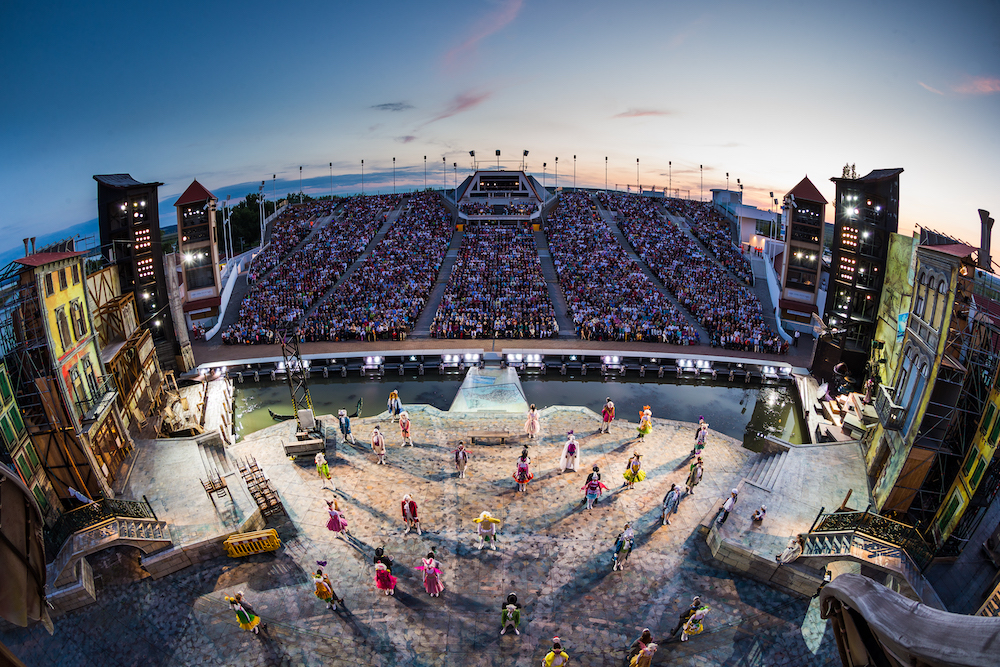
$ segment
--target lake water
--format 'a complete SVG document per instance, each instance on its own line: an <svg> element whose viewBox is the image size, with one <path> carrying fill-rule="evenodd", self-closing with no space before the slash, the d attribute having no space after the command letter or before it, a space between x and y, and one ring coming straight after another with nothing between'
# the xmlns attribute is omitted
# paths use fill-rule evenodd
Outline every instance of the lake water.
<svg viewBox="0 0 1000 667"><path fill-rule="evenodd" d="M522 385L528 401L540 409L554 405L585 405L599 414L607 396L614 400L618 417L637 422L639 409L649 404L654 417L696 422L702 415L714 430L744 441L744 446L757 451L763 436L771 435L796 444L803 443L803 424L795 389L789 384L748 385L696 380L681 382L655 378L604 379L599 375L582 377L564 376L522 376ZM462 382L459 376L442 378L435 376L387 376L382 381L359 378L310 378L309 388L316 414L334 414L342 407L353 413L359 398L364 401L363 416L372 416L385 410L387 396L392 389L398 390L403 404L428 404L443 410L448 410ZM236 434L240 437L274 424L267 409L280 414L291 414L291 403L286 382L247 381L235 385Z"/></svg>

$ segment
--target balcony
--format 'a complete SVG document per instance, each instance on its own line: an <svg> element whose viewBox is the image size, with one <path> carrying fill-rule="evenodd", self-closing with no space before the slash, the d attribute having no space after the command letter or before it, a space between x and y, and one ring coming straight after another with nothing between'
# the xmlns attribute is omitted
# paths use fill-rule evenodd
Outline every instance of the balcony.
<svg viewBox="0 0 1000 667"><path fill-rule="evenodd" d="M77 412L81 415L81 422L85 424L95 421L115 400L117 393L116 385L112 376L106 375L97 378L96 386L90 386L91 393L89 397L76 401Z"/></svg>
<svg viewBox="0 0 1000 667"><path fill-rule="evenodd" d="M884 428L888 430L900 430L904 422L906 409L902 406L898 405L894 402L893 388L880 384L879 389L876 396L875 407L876 412Z"/></svg>

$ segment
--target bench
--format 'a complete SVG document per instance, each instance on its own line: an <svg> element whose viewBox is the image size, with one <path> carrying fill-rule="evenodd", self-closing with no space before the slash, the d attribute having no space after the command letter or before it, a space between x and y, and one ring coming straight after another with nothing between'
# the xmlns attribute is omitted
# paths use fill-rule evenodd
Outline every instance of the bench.
<svg viewBox="0 0 1000 667"><path fill-rule="evenodd" d="M311 438L313 439L298 440L283 444L285 455L291 457L312 455L318 452L325 452L326 447L324 438Z"/></svg>
<svg viewBox="0 0 1000 667"><path fill-rule="evenodd" d="M477 440L488 439L498 439L501 444L505 444L505 440L512 436L509 430L497 430L493 431L485 430L480 431L474 431L467 433L472 445L475 445Z"/></svg>

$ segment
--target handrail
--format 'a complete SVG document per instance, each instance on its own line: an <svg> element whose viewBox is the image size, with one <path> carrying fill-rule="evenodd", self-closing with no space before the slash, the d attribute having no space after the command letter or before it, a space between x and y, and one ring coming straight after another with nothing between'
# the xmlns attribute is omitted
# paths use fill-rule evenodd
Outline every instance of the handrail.
<svg viewBox="0 0 1000 667"><path fill-rule="evenodd" d="M90 391L90 395L80 400L76 400L76 405L82 417L83 422L89 421L92 416L92 412L100 403L107 394L115 392L117 388L112 375L97 376L95 385L89 387Z"/></svg>
<svg viewBox="0 0 1000 667"><path fill-rule="evenodd" d="M156 520L156 516L145 497L142 501L137 501L107 498L96 501L62 514L55 522L52 527L45 530L46 551L49 558L54 558L68 539L77 532L115 518L142 518Z"/></svg>
<svg viewBox="0 0 1000 667"><path fill-rule="evenodd" d="M846 532L859 532L873 538L881 540L902 548L922 572L934 557L934 550L913 526L867 511L839 512L821 514L809 533Z"/></svg>

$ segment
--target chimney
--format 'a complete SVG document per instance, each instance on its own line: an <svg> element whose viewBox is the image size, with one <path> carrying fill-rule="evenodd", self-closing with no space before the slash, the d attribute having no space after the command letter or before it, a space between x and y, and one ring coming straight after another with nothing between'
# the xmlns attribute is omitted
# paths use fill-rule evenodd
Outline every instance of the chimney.
<svg viewBox="0 0 1000 667"><path fill-rule="evenodd" d="M29 248L29 238L24 238L23 240L25 251L25 255L26 257L30 255Z"/></svg>
<svg viewBox="0 0 1000 667"><path fill-rule="evenodd" d="M978 256L979 260L978 262L979 268L989 272L992 271L991 264L991 236L994 219L989 216L989 212L980 208L978 212L981 219L981 244Z"/></svg>
<svg viewBox="0 0 1000 667"><path fill-rule="evenodd" d="M35 254L36 251L35 248L36 237L30 237L32 254Z"/></svg>

